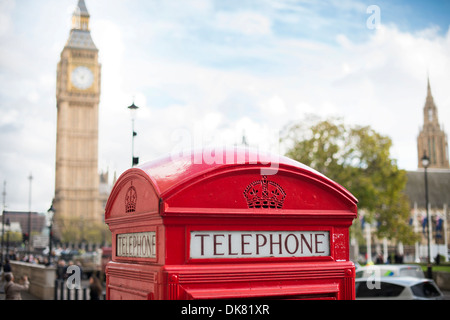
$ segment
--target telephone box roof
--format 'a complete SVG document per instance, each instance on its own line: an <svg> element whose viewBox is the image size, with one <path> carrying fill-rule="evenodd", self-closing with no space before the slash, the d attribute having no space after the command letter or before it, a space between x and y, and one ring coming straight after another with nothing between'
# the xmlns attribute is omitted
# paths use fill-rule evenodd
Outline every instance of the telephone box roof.
<svg viewBox="0 0 450 320"><path fill-rule="evenodd" d="M142 170L149 176L160 196L168 193L175 188L180 185L188 182L192 182L198 178L213 174L230 170L235 170L239 167L243 170L254 168L260 168L262 175L269 175L277 174L278 170L288 170L306 173L335 189L351 200L352 202L357 203L357 199L348 191L343 187L315 170L303 164L284 156L261 152L245 148L230 148L228 149L205 149L170 155L138 166L133 170Z"/></svg>

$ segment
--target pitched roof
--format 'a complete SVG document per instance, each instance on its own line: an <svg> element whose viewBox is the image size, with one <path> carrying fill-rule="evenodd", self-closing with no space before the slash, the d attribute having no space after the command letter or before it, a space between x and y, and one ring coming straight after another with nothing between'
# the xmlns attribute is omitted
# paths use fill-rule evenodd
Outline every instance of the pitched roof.
<svg viewBox="0 0 450 320"><path fill-rule="evenodd" d="M78 7L80 11L80 15L83 16L89 16L89 14L84 0L79 0L78 5Z"/></svg>
<svg viewBox="0 0 450 320"><path fill-rule="evenodd" d="M449 208L450 204L450 170L446 169L428 169L427 173L428 191L428 199L432 208L442 208L446 203ZM407 171L408 180L405 189L405 193L408 195L412 208L416 202L419 208L425 208L425 181L424 170L420 169L416 171Z"/></svg>
<svg viewBox="0 0 450 320"><path fill-rule="evenodd" d="M44 214L35 212L21 211L2 211L5 215L5 222L7 218L12 223L17 221L20 225L23 233L28 233L29 223L30 222L31 231L41 232L46 225L46 219ZM1 219L0 224L1 226Z"/></svg>
<svg viewBox="0 0 450 320"><path fill-rule="evenodd" d="M72 29L68 40L65 47L80 49L98 50L94 43L91 36L90 32L87 30Z"/></svg>

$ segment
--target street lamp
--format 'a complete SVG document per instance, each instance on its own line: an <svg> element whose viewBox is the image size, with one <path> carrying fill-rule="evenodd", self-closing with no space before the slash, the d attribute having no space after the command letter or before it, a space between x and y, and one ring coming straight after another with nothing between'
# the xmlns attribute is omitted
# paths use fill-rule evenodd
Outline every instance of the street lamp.
<svg viewBox="0 0 450 320"><path fill-rule="evenodd" d="M132 167L133 167L139 163L139 157L134 157L134 139L137 134L134 129L134 121L136 116L137 110L140 108L134 104L134 100L132 104L127 108L129 109L131 113L132 127Z"/></svg>
<svg viewBox="0 0 450 320"><path fill-rule="evenodd" d="M48 264L51 265L51 261L52 243L52 233L53 219L55 212L53 206L53 202L51 206L48 210L47 213L47 226L49 229L49 247L48 260Z"/></svg>
<svg viewBox="0 0 450 320"><path fill-rule="evenodd" d="M6 240L6 258L9 259L9 240L10 226L10 222L9 217L6 221L6 226L8 227Z"/></svg>
<svg viewBox="0 0 450 320"><path fill-rule="evenodd" d="M427 171L427 169L430 164L430 158L427 157L426 152L424 152L424 154L421 160L424 168L425 190L425 201L427 220L427 250L428 254L427 259L427 278L432 279L431 253L430 246L430 240L431 236L430 231L430 223L429 210L428 206L429 206L428 192Z"/></svg>
<svg viewBox="0 0 450 320"><path fill-rule="evenodd" d="M5 223L5 212L3 209L2 216L2 225L1 242L1 251L0 253L1 257L0 261L0 265L2 265L4 260L4 235L5 229L4 231Z"/></svg>

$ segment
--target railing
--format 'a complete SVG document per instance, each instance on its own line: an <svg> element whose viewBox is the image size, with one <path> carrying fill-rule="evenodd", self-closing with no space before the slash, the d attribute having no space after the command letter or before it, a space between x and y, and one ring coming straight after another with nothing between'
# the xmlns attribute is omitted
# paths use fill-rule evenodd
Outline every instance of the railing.
<svg viewBox="0 0 450 320"><path fill-rule="evenodd" d="M67 281L58 279L56 279L54 285L54 300L90 300L90 290L88 285L83 282L79 288L71 288L67 285ZM102 300L106 300L105 293L102 293Z"/></svg>

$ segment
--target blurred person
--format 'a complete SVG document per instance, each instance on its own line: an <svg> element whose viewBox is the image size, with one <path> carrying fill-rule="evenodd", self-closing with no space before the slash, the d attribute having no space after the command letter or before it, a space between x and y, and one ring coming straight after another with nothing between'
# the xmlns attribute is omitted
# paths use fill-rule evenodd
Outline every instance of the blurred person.
<svg viewBox="0 0 450 320"><path fill-rule="evenodd" d="M89 283L90 283L89 287L90 291L90 300L100 300L100 299L102 292L102 286L99 279L95 276L91 276L89 279Z"/></svg>
<svg viewBox="0 0 450 320"><path fill-rule="evenodd" d="M6 283L4 288L5 294L5 300L22 300L21 293L23 291L27 291L29 288L29 283L27 275L22 277L24 284L22 285L14 283L14 277L12 273L8 273L10 274L5 275L5 279L7 283Z"/></svg>
<svg viewBox="0 0 450 320"><path fill-rule="evenodd" d="M5 264L3 266L3 276L4 278L7 274L11 274L11 272L12 272L9 258L6 258L5 260Z"/></svg>
<svg viewBox="0 0 450 320"><path fill-rule="evenodd" d="M13 261L17 260L17 256L15 250L10 250L9 254L7 256L8 259Z"/></svg>
<svg viewBox="0 0 450 320"><path fill-rule="evenodd" d="M56 270L56 275L58 280L63 280L67 278L67 267L65 261L62 259L61 258L58 262Z"/></svg>

